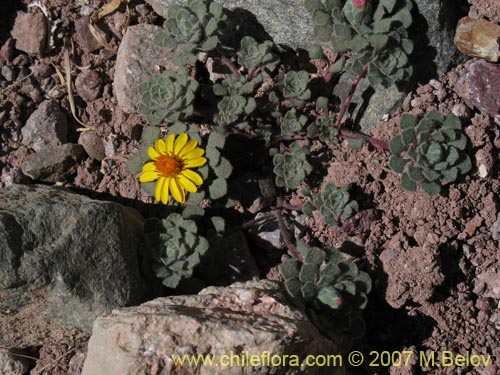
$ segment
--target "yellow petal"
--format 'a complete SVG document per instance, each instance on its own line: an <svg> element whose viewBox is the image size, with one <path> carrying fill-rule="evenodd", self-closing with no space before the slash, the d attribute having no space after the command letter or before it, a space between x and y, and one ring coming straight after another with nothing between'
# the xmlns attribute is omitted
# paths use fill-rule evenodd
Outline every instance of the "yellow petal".
<svg viewBox="0 0 500 375"><path fill-rule="evenodd" d="M181 176L182 176L190 180L195 184L197 185L201 185L203 182L203 180L201 176L195 172L188 169L181 171L180 177Z"/></svg>
<svg viewBox="0 0 500 375"><path fill-rule="evenodd" d="M149 171L141 174L140 178L139 176L139 181L143 183L151 182L155 180L159 177L159 174L156 172L149 172Z"/></svg>
<svg viewBox="0 0 500 375"><path fill-rule="evenodd" d="M144 163L142 170L142 172L154 172L156 169L155 163L153 162L149 162L145 164Z"/></svg>
<svg viewBox="0 0 500 375"><path fill-rule="evenodd" d="M177 179L181 186L183 188L189 192L194 193L197 191L197 188L195 184L189 179L182 175L179 175Z"/></svg>
<svg viewBox="0 0 500 375"><path fill-rule="evenodd" d="M196 140L191 140L186 143L186 144L180 151L178 155L178 156L182 158L183 157L190 152L195 149L198 143Z"/></svg>
<svg viewBox="0 0 500 375"><path fill-rule="evenodd" d="M195 158L185 161L184 166L184 168L193 168L202 166L206 163L206 159L202 157L199 157Z"/></svg>
<svg viewBox="0 0 500 375"><path fill-rule="evenodd" d="M206 151L200 148L197 148L183 155L183 158L185 161L191 159L197 158L202 156L205 152Z"/></svg>
<svg viewBox="0 0 500 375"><path fill-rule="evenodd" d="M165 142L166 146L166 153L172 153L174 148L174 144L175 136L174 134L170 134L167 138Z"/></svg>
<svg viewBox="0 0 500 375"><path fill-rule="evenodd" d="M173 153L176 155L178 155L182 148L185 146L188 139L188 135L185 133L183 133L179 135L174 144L174 148Z"/></svg>
<svg viewBox="0 0 500 375"><path fill-rule="evenodd" d="M169 199L169 188L170 178L166 178L164 183L162 187L161 198L161 200L163 204L167 204Z"/></svg>
<svg viewBox="0 0 500 375"><path fill-rule="evenodd" d="M170 181L169 185L171 193L174 199L180 203L184 203L185 201L185 195L184 190L180 185L178 181L174 178L171 178Z"/></svg>
<svg viewBox="0 0 500 375"><path fill-rule="evenodd" d="M148 150L148 156L153 160L157 160L160 155L155 149L154 147L149 147Z"/></svg>
<svg viewBox="0 0 500 375"><path fill-rule="evenodd" d="M154 147L159 154L165 154L166 152L166 148L165 141L162 139L158 139L155 143Z"/></svg>
<svg viewBox="0 0 500 375"><path fill-rule="evenodd" d="M161 201L161 195L163 186L166 178L164 177L159 177L159 178L155 186L154 196L157 203Z"/></svg>

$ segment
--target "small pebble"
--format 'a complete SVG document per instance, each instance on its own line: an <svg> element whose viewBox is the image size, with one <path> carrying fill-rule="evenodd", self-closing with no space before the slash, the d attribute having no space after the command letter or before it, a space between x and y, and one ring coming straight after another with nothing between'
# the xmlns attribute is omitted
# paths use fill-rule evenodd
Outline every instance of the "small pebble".
<svg viewBox="0 0 500 375"><path fill-rule="evenodd" d="M6 65L4 65L1 69L1 74L5 79L8 82L14 81L16 78L16 73L13 69Z"/></svg>

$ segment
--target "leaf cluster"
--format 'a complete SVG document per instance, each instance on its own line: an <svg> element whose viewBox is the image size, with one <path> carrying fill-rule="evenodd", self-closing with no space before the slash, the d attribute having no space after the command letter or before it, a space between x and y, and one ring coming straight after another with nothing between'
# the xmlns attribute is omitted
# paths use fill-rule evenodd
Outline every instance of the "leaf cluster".
<svg viewBox="0 0 500 375"><path fill-rule="evenodd" d="M333 144L338 144L338 139L339 133L338 129L335 125L335 116L331 115L323 115L317 117L314 123L310 124L307 130L309 137L317 137L323 142Z"/></svg>
<svg viewBox="0 0 500 375"><path fill-rule="evenodd" d="M389 165L396 172L402 174L401 180L403 188L410 191L416 191L418 183L428 195L440 194L441 186L455 181L459 176L468 173L472 167L471 161L465 150L467 143L466 137L463 133L460 121L455 115L444 116L436 111L427 114L421 118L407 114L402 116L400 124L402 132L390 141L390 149L393 155L390 160Z"/></svg>
<svg viewBox="0 0 500 375"><path fill-rule="evenodd" d="M259 44L252 36L245 36L241 41L241 48L237 51L238 63L248 69L262 68L269 64L276 64L280 59L272 50L274 45L272 41L265 41Z"/></svg>
<svg viewBox="0 0 500 375"><path fill-rule="evenodd" d="M307 71L302 70L300 71L291 71L279 75L276 84L277 88L280 89L283 98L288 101L291 106L297 107L305 104L305 102L311 98L311 91L308 86L309 80L309 75Z"/></svg>
<svg viewBox="0 0 500 375"><path fill-rule="evenodd" d="M303 211L306 215L312 215L313 211L318 210L321 215L327 224L333 227L338 225L341 219L348 219L354 215L359 209L359 205L357 201L351 198L350 190L350 186L338 187L331 183L327 184L322 192L311 197L313 201L309 201L304 204Z"/></svg>
<svg viewBox="0 0 500 375"><path fill-rule="evenodd" d="M140 84L138 88L140 100L138 112L145 116L148 122L152 125L159 125L165 120L172 122L177 121L181 121L193 114L193 104L197 90L199 86L198 82L193 79L188 79L187 73L184 69L180 69L175 72L170 70L166 70L161 74L152 75L148 80Z"/></svg>
<svg viewBox="0 0 500 375"><path fill-rule="evenodd" d="M243 77L238 78L231 76L226 78L220 83L215 84L213 87L214 94L218 96L223 96L222 100L218 103L218 116L215 121L220 125L224 126L236 123L246 115L250 115L255 109L257 105L255 99L250 96L254 93L256 86L262 82L262 77L258 76L249 82Z"/></svg>
<svg viewBox="0 0 500 375"><path fill-rule="evenodd" d="M413 73L408 58L413 49L413 43L408 39L407 30L413 21L411 14L412 4L411 0L381 0L375 5L368 1L364 2L357 2L353 0L306 0L305 4L313 19L315 36L320 42L327 43L337 52L352 51L352 55L346 66L349 70L359 74L365 65L369 64L367 76L372 86L380 85L387 86L391 85L398 81L408 78Z"/></svg>
<svg viewBox="0 0 500 375"><path fill-rule="evenodd" d="M275 179L276 185L279 187L284 187L288 190L297 189L300 185L301 181L305 179L312 171L312 166L307 160L308 150L300 146L297 142L293 142L285 153L278 153L274 154L273 159Z"/></svg>
<svg viewBox="0 0 500 375"><path fill-rule="evenodd" d="M163 31L156 35L155 41L158 45L175 51L173 62L179 65L192 64L196 62L196 54L200 51L211 51L217 48L220 42L220 31L224 24L227 18L223 12L223 7L219 4L211 1L203 0L188 0L187 6L173 5L169 6Z"/></svg>
<svg viewBox="0 0 500 375"><path fill-rule="evenodd" d="M170 288L175 288L181 280L191 277L193 273L193 269L199 264L202 257L209 248L209 242L203 236L199 235L196 223L192 220L187 220L177 213L172 213L166 219L160 220L153 220L151 224L145 228L147 243L155 255L155 262L153 266L154 271L157 277L162 279L164 285Z"/></svg>
<svg viewBox="0 0 500 375"><path fill-rule="evenodd" d="M365 325L360 313L366 306L368 300L367 295L370 291L372 285L370 277L365 272L359 271L355 264L343 258L340 252L334 248L325 248L309 247L298 241L298 248L304 258L303 264L295 259L286 262L281 265L281 271L287 293L294 304L305 311L321 332L341 345L341 349L345 351L349 350L353 341L361 337L365 329Z"/></svg>

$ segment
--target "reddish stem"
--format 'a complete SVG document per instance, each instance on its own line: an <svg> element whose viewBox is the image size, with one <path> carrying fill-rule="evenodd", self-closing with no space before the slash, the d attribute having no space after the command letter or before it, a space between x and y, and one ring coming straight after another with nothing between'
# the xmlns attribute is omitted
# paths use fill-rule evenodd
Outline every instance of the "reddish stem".
<svg viewBox="0 0 500 375"><path fill-rule="evenodd" d="M361 80L366 74L368 70L369 64L370 63L368 63L363 66L363 71L362 69L361 73L357 74L349 92L349 93L342 105L341 109L338 115L335 126L338 128L341 124L344 116L352 100L354 94Z"/></svg>
<svg viewBox="0 0 500 375"><path fill-rule="evenodd" d="M373 145L376 149L381 150L389 150L389 145L385 142L362 133L356 132L351 131L346 129L340 129L340 135L344 137L345 138L357 140L361 140L367 142L368 142Z"/></svg>
<svg viewBox="0 0 500 375"><path fill-rule="evenodd" d="M230 59L222 55L220 58L221 63L225 66L232 72L235 77L239 79L241 76L240 72L238 70L235 66L231 61Z"/></svg>

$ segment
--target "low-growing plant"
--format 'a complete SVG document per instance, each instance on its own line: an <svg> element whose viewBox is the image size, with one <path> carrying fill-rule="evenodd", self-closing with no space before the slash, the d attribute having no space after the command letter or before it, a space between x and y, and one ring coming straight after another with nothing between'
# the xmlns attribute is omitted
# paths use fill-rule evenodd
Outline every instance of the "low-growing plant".
<svg viewBox="0 0 500 375"><path fill-rule="evenodd" d="M164 285L170 288L175 288L181 280L186 279L192 276L194 268L199 264L201 259L208 249L209 245L208 241L198 233L198 227L193 220L187 220L177 213L172 213L166 219L160 220L154 220L146 226L146 236L148 246L154 254L155 262L153 266L155 273L162 281Z"/></svg>
<svg viewBox="0 0 500 375"><path fill-rule="evenodd" d="M371 278L364 272L360 271L355 264L343 258L340 252L334 248L324 248L310 247L298 241L297 246L303 257L303 263L296 259L284 262L281 266L281 270L286 290L292 302L306 313L323 334L335 341L344 352L350 349L354 340L359 339L364 334L365 326L361 313L366 306L368 300L367 296L371 289Z"/></svg>
<svg viewBox="0 0 500 375"><path fill-rule="evenodd" d="M209 247L208 239L223 237L231 229L221 213L236 204L229 196L228 182L233 170L229 155L231 137L258 140L262 146L258 159L268 163L262 170L273 174L277 192L270 216L277 221L289 254L296 258L282 265L286 287L291 297L326 335L347 347L363 333L364 325L359 313L366 306L366 295L371 287L370 278L352 263L343 259L337 250L310 248L297 242L282 217L292 208L308 214L317 209L331 226L353 215L359 207L346 187L328 186L303 206L287 206L285 195L298 188L309 189L306 179L314 170L308 157L319 147L336 144L341 137L358 146L367 141L381 151L389 148L381 141L342 126L345 112L361 79L366 75L372 85L388 85L407 78L412 71L407 58L413 47L405 31L411 23L411 0L381 0L375 3L364 0L306 0L306 7L312 12L316 37L338 53L334 61L328 60L320 46L309 50L311 59L324 59L328 68L312 72L292 53L268 40L258 41L248 34L235 43L226 34L240 35L228 29L228 12L212 0L188 0L186 5L170 5L163 30L154 38L157 44L173 51L173 61L181 67L176 71L167 70L151 77L139 86L139 111L152 126L144 129L137 154L128 160L127 169L138 177L144 191L163 204L170 204L167 218L159 221L147 232L149 244L157 252L155 272L168 287L175 288L182 279L191 277L193 270ZM334 88L338 76L347 70L358 73L339 110ZM255 149L242 157L256 158Z"/></svg>
<svg viewBox="0 0 500 375"><path fill-rule="evenodd" d="M354 215L358 211L359 207L358 202L351 198L350 190L350 186L338 187L331 183L328 183L322 192L312 196L307 188L306 191L311 200L305 203L303 208L303 212L308 215L312 215L313 211L318 211L324 219L327 224L334 227L339 225L339 221L348 219Z"/></svg>
<svg viewBox="0 0 500 375"><path fill-rule="evenodd" d="M412 115L402 115L400 125L402 132L390 141L390 148L393 155L390 160L389 165L395 172L402 174L401 180L403 188L409 191L417 191L418 184L429 195L440 194L441 186L455 181L459 176L468 173L472 167L471 161L465 150L467 143L467 139L463 132L460 120L454 115L444 116L435 111L426 114L422 118Z"/></svg>

